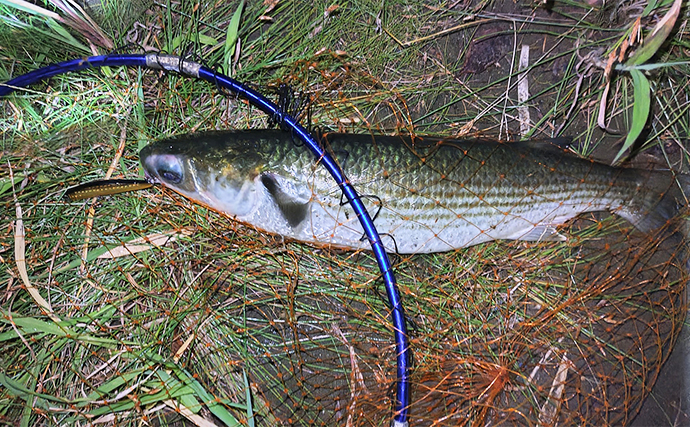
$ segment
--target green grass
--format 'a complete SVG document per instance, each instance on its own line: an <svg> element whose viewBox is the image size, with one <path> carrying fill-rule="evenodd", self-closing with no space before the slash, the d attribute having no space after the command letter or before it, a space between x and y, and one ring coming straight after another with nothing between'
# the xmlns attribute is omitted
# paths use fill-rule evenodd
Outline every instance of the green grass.
<svg viewBox="0 0 690 427"><path fill-rule="evenodd" d="M124 141L112 177L141 177L137 151L151 140L197 130L264 127L268 119L236 98L222 96L210 85L170 74L113 68L57 77L0 101L0 202L3 231L0 237L0 342L0 422L24 425L85 425L92 423L203 425L201 419L220 425L345 424L349 414L357 425L386 425L390 414L395 360L385 293L371 254L330 251L259 233L160 189L69 204L62 199L65 188L105 176ZM581 60L590 52L608 52L626 39L636 16L575 2L556 2L551 13L497 2L478 2L470 8L446 9L435 4L401 0L334 3L281 1L269 13L261 2L211 2L106 3L94 20L115 46L133 43L182 55L196 55L266 93L285 82L312 98L313 125L330 130L428 133L519 138L516 107L517 64L521 43L530 43L530 137L575 136L581 152L612 159L620 152L619 136L605 133L596 125L605 78L601 62ZM450 424L481 424L490 419L542 420L548 415L557 370L568 367L564 396L581 396L581 402L562 399L556 415L562 423L624 422L632 417L674 339L685 312L682 300L683 256L673 235L640 236L615 217L587 216L572 227L567 244L490 243L447 254L393 258L407 314L414 354L412 419L423 425L445 416ZM688 113L685 16L665 43L644 63L661 65L648 73L651 116L636 142L679 170L687 166ZM0 81L58 61L106 51L63 22L19 10L7 1L0 1ZM632 81L625 72L612 76L606 111L607 126L626 133L636 122ZM22 208L28 279L49 305L58 321L51 320L23 285L15 252L16 202ZM490 41L495 33L504 38L494 46L505 52L481 73L464 73L470 39ZM110 259L107 251L162 231L176 235L174 242ZM587 412L587 400L605 398L613 409L605 415ZM478 19L487 19L496 27L477 27ZM62 17L62 11L47 3L43 8ZM649 32L657 22L645 19L644 30ZM464 22L466 29L440 34ZM662 1L659 17L671 6ZM625 384L615 373L626 372Z"/></svg>

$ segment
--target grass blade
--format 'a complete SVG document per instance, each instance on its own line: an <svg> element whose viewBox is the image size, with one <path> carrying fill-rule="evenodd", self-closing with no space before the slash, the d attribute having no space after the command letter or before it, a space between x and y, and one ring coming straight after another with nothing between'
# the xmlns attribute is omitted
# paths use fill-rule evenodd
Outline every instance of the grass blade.
<svg viewBox="0 0 690 427"><path fill-rule="evenodd" d="M35 15L51 19L60 20L60 16L56 13L40 7L34 4L21 0L0 0L0 4L2 4L15 9Z"/></svg>
<svg viewBox="0 0 690 427"><path fill-rule="evenodd" d="M613 163L617 163L622 156L634 143L641 134L647 121L649 115L651 98L650 91L650 85L648 80L641 71L632 68L630 71L633 81L634 91L634 100L632 120L632 124L623 146L614 159Z"/></svg>
<svg viewBox="0 0 690 427"><path fill-rule="evenodd" d="M247 375L246 369L243 369L242 374L243 372L243 377L246 395L247 413L248 423L249 427L255 427L255 418L253 410L253 405L252 394L249 382L249 379Z"/></svg>
<svg viewBox="0 0 690 427"><path fill-rule="evenodd" d="M626 62L627 66L641 65L653 57L672 31L680 11L682 0L675 0L672 6L665 16L657 24L649 37L642 46L638 48L632 56Z"/></svg>
<svg viewBox="0 0 690 427"><path fill-rule="evenodd" d="M223 64L228 66L228 69L230 69L232 58L235 53L236 46L239 34L239 28L242 11L243 11L245 2L243 0L234 13L227 30L227 34L225 44L224 57Z"/></svg>

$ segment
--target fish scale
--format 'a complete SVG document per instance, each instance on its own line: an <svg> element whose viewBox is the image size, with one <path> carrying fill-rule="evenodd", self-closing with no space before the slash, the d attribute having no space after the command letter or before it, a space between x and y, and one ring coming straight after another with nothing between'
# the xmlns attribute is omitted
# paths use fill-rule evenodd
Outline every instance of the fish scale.
<svg viewBox="0 0 690 427"><path fill-rule="evenodd" d="M522 142L508 143L482 139L465 140L422 137L343 134L327 134L322 137L323 146L336 158L372 216L387 250L403 253L421 253L447 251L496 239L563 240L556 227L583 212L609 210L625 218L642 231L648 231L666 224L684 206L690 183L688 176L670 172L614 167L579 157L547 143ZM141 161L150 182L161 183L190 198L262 230L302 241L354 249L368 248L363 231L351 207L343 202L340 189L324 169L314 162L309 152L292 141L290 134L277 130L238 130L185 135L152 143L141 151Z"/></svg>

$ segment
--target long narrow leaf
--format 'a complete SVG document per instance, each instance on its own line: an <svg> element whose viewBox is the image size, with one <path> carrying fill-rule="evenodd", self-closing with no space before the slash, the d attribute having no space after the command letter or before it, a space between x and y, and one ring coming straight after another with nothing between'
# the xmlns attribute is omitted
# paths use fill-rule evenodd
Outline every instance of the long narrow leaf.
<svg viewBox="0 0 690 427"><path fill-rule="evenodd" d="M229 67L231 64L232 58L235 52L236 43L239 36L239 32L240 20L241 16L244 6L245 2L243 0L238 7L232 17L229 25L227 30L227 34L225 44L224 59L223 63Z"/></svg>
<svg viewBox="0 0 690 427"><path fill-rule="evenodd" d="M36 401L35 405L43 407L48 406L42 403L45 401L54 402L62 404L68 404L70 402L57 396L37 392L29 388L25 385L2 372L0 372L0 384L14 395L26 400L32 401L35 397L41 399Z"/></svg>
<svg viewBox="0 0 690 427"><path fill-rule="evenodd" d="M629 70L633 80L634 92L634 101L632 119L632 124L623 146L612 163L616 163L622 156L635 142L642 132L649 116L651 99L650 90L650 85L648 80L641 71L633 69Z"/></svg>
<svg viewBox="0 0 690 427"><path fill-rule="evenodd" d="M87 334L82 334L67 326L67 322L47 322L31 317L13 317L9 320L3 316L0 321L11 322L19 328L25 335L40 333L77 340L87 343L98 345L108 348L112 348L127 342L106 338L102 338ZM9 338L10 336L5 337L3 333L3 338Z"/></svg>
<svg viewBox="0 0 690 427"><path fill-rule="evenodd" d="M242 370L245 389L246 396L247 412L247 418L249 427L255 427L255 418L253 410L253 402L251 390L249 382L249 379L245 368Z"/></svg>
<svg viewBox="0 0 690 427"><path fill-rule="evenodd" d="M635 52L626 62L627 66L639 65L644 63L654 56L667 38L674 26L680 11L680 8L682 4L682 0L675 0L672 6L664 17L657 24L642 46L638 48Z"/></svg>
<svg viewBox="0 0 690 427"><path fill-rule="evenodd" d="M6 5L6 6L29 13L33 15L59 20L60 16L56 13L31 3L21 0L0 0L0 4Z"/></svg>

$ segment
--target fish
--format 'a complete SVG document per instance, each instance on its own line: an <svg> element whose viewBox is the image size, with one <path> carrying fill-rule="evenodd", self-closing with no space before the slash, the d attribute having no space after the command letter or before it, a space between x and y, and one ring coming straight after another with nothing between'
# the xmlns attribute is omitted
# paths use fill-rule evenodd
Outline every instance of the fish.
<svg viewBox="0 0 690 427"><path fill-rule="evenodd" d="M504 142L487 139L456 139L448 138L326 133L319 137L322 145L336 160L368 209L387 252L405 254L444 252L495 240L560 241L567 239L558 229L569 220L585 212L608 211L620 216L643 232L650 232L668 223L687 205L686 195L690 194L690 176L666 170L650 170L612 166L575 155L559 146L535 141ZM294 140L288 131L256 129L203 132L178 136L153 142L140 150L140 160L148 182L163 185L192 200L260 230L307 243L356 250L370 247L356 214L335 181L307 149Z"/></svg>

